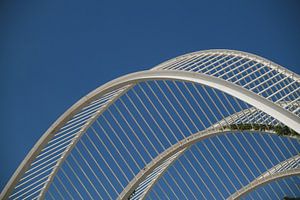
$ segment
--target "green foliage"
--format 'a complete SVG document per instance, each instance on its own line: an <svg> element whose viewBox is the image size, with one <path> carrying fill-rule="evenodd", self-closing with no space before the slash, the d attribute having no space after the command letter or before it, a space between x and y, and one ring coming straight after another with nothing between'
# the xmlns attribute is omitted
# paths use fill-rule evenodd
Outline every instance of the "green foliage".
<svg viewBox="0 0 300 200"><path fill-rule="evenodd" d="M222 127L225 128L233 130L238 130L245 131L249 130L266 131L273 131L279 135L290 136L294 136L298 135L296 131L293 130L286 126L276 125L278 126L260 124L233 124L229 125Z"/></svg>

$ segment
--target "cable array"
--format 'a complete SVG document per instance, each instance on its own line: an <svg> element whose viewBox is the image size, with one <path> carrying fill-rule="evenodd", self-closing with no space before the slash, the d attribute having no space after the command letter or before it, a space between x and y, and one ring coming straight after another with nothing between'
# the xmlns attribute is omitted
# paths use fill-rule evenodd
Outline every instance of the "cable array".
<svg viewBox="0 0 300 200"><path fill-rule="evenodd" d="M171 199L234 199L238 198L253 199L278 199L288 196L296 197L300 195L299 180L300 167L299 163L300 91L300 79L298 75L270 61L251 54L229 50L207 50L184 55L165 62L147 71L127 75L114 80L98 88L83 98L58 119L43 136L24 160L1 194L1 198L8 199Z"/></svg>

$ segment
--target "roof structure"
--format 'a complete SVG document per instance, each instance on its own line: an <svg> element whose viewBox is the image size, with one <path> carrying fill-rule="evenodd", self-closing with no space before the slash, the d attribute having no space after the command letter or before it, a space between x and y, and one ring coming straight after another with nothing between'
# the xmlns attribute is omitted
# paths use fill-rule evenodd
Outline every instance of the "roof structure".
<svg viewBox="0 0 300 200"><path fill-rule="evenodd" d="M300 76L287 69L261 57L244 52L229 50L206 50L183 55L167 61L149 70L129 74L106 83L85 96L64 113L46 132L31 150L9 181L1 194L1 199L185 199L281 199L286 196L293 197L300 196L300 161L299 157L300 145Z"/></svg>

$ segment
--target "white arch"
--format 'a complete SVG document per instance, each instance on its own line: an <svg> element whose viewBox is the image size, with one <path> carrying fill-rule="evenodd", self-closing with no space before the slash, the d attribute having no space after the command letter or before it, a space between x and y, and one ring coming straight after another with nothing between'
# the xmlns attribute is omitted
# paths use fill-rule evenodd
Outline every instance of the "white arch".
<svg viewBox="0 0 300 200"><path fill-rule="evenodd" d="M148 193L161 176L162 176L169 166L173 164L184 152L194 144L203 140L210 137L213 137L220 134L233 133L237 134L243 132L243 130L232 130L228 128L226 122L235 117L240 115L245 112L243 110L238 112L215 124L207 129L194 134L189 137L182 140L163 152L159 155L150 163L138 174L136 176L128 185L119 196L119 199L127 199L129 195L133 192L134 189L139 187L139 184L145 180L153 171L158 168L162 165L164 165L161 170L160 174L155 177L148 183L147 189L144 189L142 194L139 195L139 198L144 199ZM269 130L269 129L262 131L249 129L245 132L255 133L259 132L261 133L276 134L274 130ZM277 165L282 167L282 164L288 163L295 160L300 158L299 155L293 157ZM273 169L277 169L279 167L276 166L260 176L268 176L270 175L269 171ZM168 158L173 156L172 161L167 164L164 163ZM294 139L299 139L299 135L295 136L293 135L289 135L286 137L296 138ZM249 112L255 111L255 106L250 109L245 111ZM252 183L248 185L254 185ZM231 123L235 124L234 122ZM235 196L236 194L232 195Z"/></svg>
<svg viewBox="0 0 300 200"><path fill-rule="evenodd" d="M50 141L54 134L62 128L73 116L90 103L103 95L107 93L118 89L124 87L125 89L112 98L110 103L109 103L89 119L78 133L71 144L58 162L58 165L49 178L43 193L46 191L57 171L80 137L87 129L93 121L95 119L115 100L125 91L133 85L148 80L176 80L197 83L211 87L222 91L233 96L237 97L241 100L259 109L273 117L279 121L293 129L299 133L300 131L300 123L299 118L281 107L266 99L237 85L212 76L196 73L181 71L170 71L164 70L162 71L154 69L156 70L139 72L127 75L114 80L98 88L84 97L75 104L62 115L46 132L36 144L26 157L14 174L4 189L1 194L1 198L7 198L14 188L17 183L30 165L41 151L44 146ZM298 81L299 81L299 76L289 72L289 71L275 65L269 61L267 64L274 67L282 73L291 77ZM249 54L244 54L252 59L256 59L260 62L267 62L259 58L255 58ZM209 51L205 53L214 52L219 52L217 51ZM236 53L236 51L232 52L228 51L230 53ZM220 50L221 53L226 51Z"/></svg>
<svg viewBox="0 0 300 200"><path fill-rule="evenodd" d="M177 154L173 161L166 166L163 171L151 184L148 189L144 191L143 196L142 194L141 199L145 198L151 188L160 177L170 165L180 157L184 152L186 150L190 147L196 143L206 139L212 137L223 134L232 133L237 134L243 132L238 130L222 129L217 129L211 128L194 134L186 138L175 144L171 147L159 155L153 160L141 171L136 176L128 185L123 191L118 198L123 200L127 199L134 189L138 187L141 182L144 181L151 172L161 165L166 159L176 154ZM259 132L254 130L247 130L247 132L254 133ZM268 130L264 133L273 134L277 134L273 132Z"/></svg>
<svg viewBox="0 0 300 200"><path fill-rule="evenodd" d="M240 199L241 197L246 195L258 188L266 184L274 181L292 176L299 176L300 174L300 168L298 167L299 168L289 169L275 173L271 175L265 176L264 178L256 179L246 186L233 194L227 199L230 200Z"/></svg>
<svg viewBox="0 0 300 200"><path fill-rule="evenodd" d="M269 60L257 55L246 52L236 50L220 49L213 49L209 50L203 50L185 54L168 60L158 65L151 69L152 70L159 70L163 68L166 64L176 60L180 60L184 58L193 56L194 55L199 55L204 54L208 55L212 54L231 55L240 57L252 60L265 65L287 76L291 77L295 80L299 82L300 82L300 77L298 74L291 71Z"/></svg>
<svg viewBox="0 0 300 200"><path fill-rule="evenodd" d="M114 89L128 85L136 84L140 82L151 80L173 80L191 82L200 84L204 85L223 91L228 94L237 97L241 100L253 106L274 117L274 118L298 132L300 132L300 119L285 110L279 106L273 103L254 93L249 92L243 88L229 82L227 82L221 79L203 74L196 74L191 72L179 71L144 71L127 75L114 80L109 83L110 87ZM88 95L88 99L92 99L99 95L103 90L100 88ZM60 166L76 144L77 139L71 146L68 151L61 160L58 165ZM49 187L52 180L54 176L58 171L59 167L57 167L53 174L49 183L46 187ZM89 126L87 125L85 129L82 133L82 135ZM42 197L43 197L45 193L42 193ZM97 119L96 115L94 118ZM92 122L88 123L91 124Z"/></svg>

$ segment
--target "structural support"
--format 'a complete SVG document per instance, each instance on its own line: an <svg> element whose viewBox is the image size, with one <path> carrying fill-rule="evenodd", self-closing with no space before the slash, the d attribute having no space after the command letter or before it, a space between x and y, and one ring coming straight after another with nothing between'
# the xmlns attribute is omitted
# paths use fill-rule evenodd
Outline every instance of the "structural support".
<svg viewBox="0 0 300 200"><path fill-rule="evenodd" d="M43 155L52 156L45 153L49 152L60 151L56 149L47 150L49 144L59 144L59 142L66 144L62 152L59 157L55 162L53 168L49 168L50 172L46 177L39 192L39 198L43 198L57 173L66 159L78 142L88 129L109 107L132 87L141 83L149 81L163 80L195 83L221 92L234 97L252 106L265 116L285 125L300 134L300 120L298 110L293 108L294 104L298 104L299 99L298 95L299 89L300 79L298 75L272 62L255 55L237 51L227 50L208 50L189 54L172 59L159 65L151 70L143 71L123 76L107 83L88 94L80 100L69 109L52 125L35 145L23 161L1 193L0 199L7 199L11 194L22 179L31 168L34 162L43 160L39 156ZM145 196L154 184L168 167L172 163L191 145L200 140L219 134L224 134L228 132L238 132L238 130L217 130L216 126L192 135L169 148L149 163L146 166L124 190L119 197L126 198L149 174L153 179L145 193L141 196ZM249 68L244 67L252 61L257 63L250 66L262 65L245 74ZM75 131L70 135L66 136L58 136L62 130L65 131L71 129ZM225 124L232 119L237 118L223 116L223 120L219 122ZM288 81L282 86L277 84L276 81L280 82ZM260 80L258 84L254 86L248 87L258 80ZM240 80L246 81L245 86L239 83ZM156 168L159 172L155 174L151 174ZM246 114L243 110L236 115ZM266 69L271 71L266 73L261 71ZM275 78L273 81L273 72L276 72ZM231 73L235 74L231 77L226 77ZM257 90L260 86L265 86L265 88ZM100 105L100 100L105 102ZM33 183L25 188L30 188ZM249 108L248 114L252 112ZM91 106L93 111L89 111ZM246 78L250 80L248 83ZM94 105L97 105L94 110Z"/></svg>
<svg viewBox="0 0 300 200"><path fill-rule="evenodd" d="M300 174L300 168L296 168L298 169L291 169L280 172L277 173L266 177L261 179L257 179L245 187L240 190L236 193L228 198L229 200L233 199L231 200L239 199L254 190L268 183L281 179L293 176L299 176Z"/></svg>
<svg viewBox="0 0 300 200"><path fill-rule="evenodd" d="M151 174L153 170L154 170L164 162L165 160L179 152L187 149L198 142L202 141L208 138L213 137L218 135L230 133L238 134L242 131L226 129L225 130L219 129L215 129L211 128L213 129L208 129L194 134L189 137L186 138L171 147L159 155L141 171L134 178L123 191L118 198L118 199L127 200L130 195L139 185L139 184L145 180L147 176ZM142 200L146 196L149 191L148 189L141 197ZM257 133L257 131L253 130L249 130L251 131L246 131L252 133ZM275 134L274 132L270 132L266 131L265 133L270 134ZM181 154L180 154L176 156L177 160ZM159 180L160 176L156 178ZM164 168L167 169L167 167Z"/></svg>

